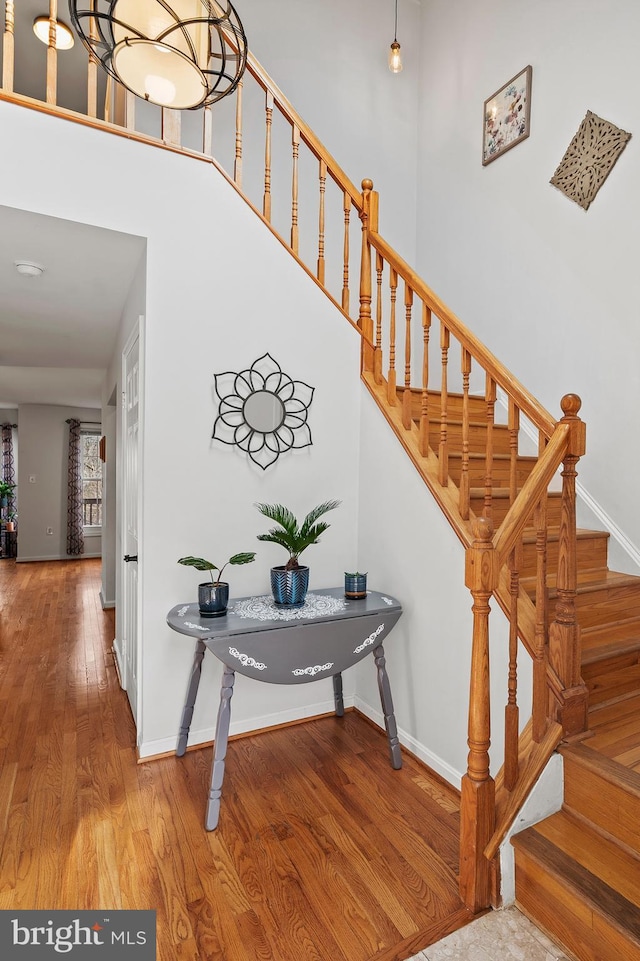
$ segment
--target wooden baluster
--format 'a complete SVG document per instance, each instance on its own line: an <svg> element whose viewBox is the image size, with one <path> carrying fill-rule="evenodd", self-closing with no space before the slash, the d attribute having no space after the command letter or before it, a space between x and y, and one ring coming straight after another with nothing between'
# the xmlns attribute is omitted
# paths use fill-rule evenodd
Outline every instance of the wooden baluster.
<svg viewBox="0 0 640 961"><path fill-rule="evenodd" d="M429 343L431 320L431 310L423 301L422 308L423 348L423 369L421 405L419 444L422 456L427 456L429 445L429 397L428 393L429 375Z"/></svg>
<svg viewBox="0 0 640 961"><path fill-rule="evenodd" d="M98 110L98 59L95 53L91 50L88 57L87 94L87 116L97 118ZM98 40L98 32L95 17L90 17L89 32L92 41ZM94 13L96 0L91 0L90 5L90 10Z"/></svg>
<svg viewBox="0 0 640 961"><path fill-rule="evenodd" d="M202 152L210 158L213 154L213 113L211 105L206 105L203 110Z"/></svg>
<svg viewBox="0 0 640 961"><path fill-rule="evenodd" d="M240 189L242 186L242 164L243 142L242 126L243 124L243 85L244 81L240 80L236 89L235 137L234 181Z"/></svg>
<svg viewBox="0 0 640 961"><path fill-rule="evenodd" d="M57 13L57 0L49 0L49 36L47 52L46 77L46 102L49 104L56 104L57 98L57 60L56 37Z"/></svg>
<svg viewBox="0 0 640 961"><path fill-rule="evenodd" d="M111 76L112 75L107 75L105 89L105 94L104 117L105 122L111 122L113 110L112 107L113 94L115 82Z"/></svg>
<svg viewBox="0 0 640 961"><path fill-rule="evenodd" d="M508 693L508 699L505 711L504 783L507 790L512 791L518 781L518 748L519 726L519 711L517 701L517 670L519 567L517 556L519 550L515 549L511 552L509 563L509 589L510 593L509 638Z"/></svg>
<svg viewBox="0 0 640 961"><path fill-rule="evenodd" d="M411 323L413 299L413 291L405 281L405 369L402 418L404 428L410 431L412 424L412 403L411 380Z"/></svg>
<svg viewBox="0 0 640 961"><path fill-rule="evenodd" d="M351 196L347 191L344 191L343 198L344 226L343 267L342 309L349 315L350 298L349 295L349 268L350 246L349 234L350 228Z"/></svg>
<svg viewBox="0 0 640 961"><path fill-rule="evenodd" d="M462 441L462 452L461 475L459 491L459 507L462 519L468 520L469 516L470 485L469 478L469 437L470 425L469 402L469 384L471 369L471 353L461 346L461 370L463 381Z"/></svg>
<svg viewBox="0 0 640 961"><path fill-rule="evenodd" d="M441 320L441 336L440 340L442 363L441 386L441 418L439 452L439 482L443 487L448 481L448 426L447 422L448 414L448 353L450 341L450 333Z"/></svg>
<svg viewBox="0 0 640 961"><path fill-rule="evenodd" d="M372 190L374 183L366 178L362 183L362 211L361 215L362 229L362 239L360 285L360 304L358 324L365 338L371 343L373 336L373 324L371 311L372 293L371 262L371 248L369 238L369 229L377 231L378 217L378 194ZM364 339L362 345L362 370L367 371L373 371L373 348Z"/></svg>
<svg viewBox="0 0 640 961"><path fill-rule="evenodd" d="M325 277L325 197L327 170L327 166L325 160L320 160L319 165L319 233L318 250L317 279L324 287Z"/></svg>
<svg viewBox="0 0 640 961"><path fill-rule="evenodd" d="M136 97L133 93L127 90L125 94L125 127L130 130L135 130L135 121Z"/></svg>
<svg viewBox="0 0 640 961"><path fill-rule="evenodd" d="M517 475L518 439L520 424L520 412L512 398L509 398L508 418L508 422L510 453L510 472L509 495L509 503L512 505L517 495Z"/></svg>
<svg viewBox="0 0 640 961"><path fill-rule="evenodd" d="M393 406L397 404L395 356L396 322L396 308L397 286L398 282L397 277L397 271L390 267L390 320L389 343L389 366L387 380L387 399L389 404Z"/></svg>
<svg viewBox="0 0 640 961"><path fill-rule="evenodd" d="M465 582L473 597L473 633L468 732L468 754L467 773L462 777L461 792L460 862L460 895L467 907L474 913L489 906L491 898L491 867L483 852L493 833L495 822L495 785L490 773L489 753L491 728L490 720L489 627L489 599L493 590L497 587L499 574L497 559L492 540L492 526L488 519L480 517L474 525L474 542L465 554Z"/></svg>
<svg viewBox="0 0 640 961"><path fill-rule="evenodd" d="M162 138L163 142L174 145L180 146L181 142L181 112L177 110L162 108L161 114L162 128Z"/></svg>
<svg viewBox="0 0 640 961"><path fill-rule="evenodd" d="M485 391L487 424L486 441L485 481L484 514L487 518L492 518L493 461L495 404L496 400L496 383L487 373Z"/></svg>
<svg viewBox="0 0 640 961"><path fill-rule="evenodd" d="M562 502L559 535L557 578L557 596L555 618L549 628L549 656L551 664L563 684L563 704L557 709L556 717L567 735L579 733L587 729L588 692L581 677L580 656L581 652L580 631L577 621L575 604L577 579L575 492L576 464L585 451L585 426L578 416L581 405L581 399L573 393L562 397L561 406L564 415L560 423L570 425L571 431L567 454L564 461L562 475Z"/></svg>
<svg viewBox="0 0 640 961"><path fill-rule="evenodd" d="M5 91L13 92L14 80L14 51L15 45L14 40L15 18L15 13L14 0L5 0L5 25L3 39L3 59L2 86Z"/></svg>
<svg viewBox="0 0 640 961"><path fill-rule="evenodd" d="M383 380L382 369L382 281L384 262L382 255L376 251L376 284L377 288L376 307L376 327L375 342L376 346L374 354L374 379L377 384L382 384Z"/></svg>
<svg viewBox="0 0 640 961"><path fill-rule="evenodd" d="M294 124L292 130L292 192L291 233L291 249L296 255L298 252L299 237L298 228L298 166L300 135L300 129Z"/></svg>
<svg viewBox="0 0 640 961"><path fill-rule="evenodd" d="M265 121L266 126L265 137L265 164L264 185L263 214L268 221L271 222L271 170L272 130L273 108L274 99L271 92L266 90Z"/></svg>
<svg viewBox="0 0 640 961"><path fill-rule="evenodd" d="M545 495L536 507L535 516L536 538L536 571L535 632L532 685L532 734L534 742L539 743L546 732L548 719L547 715L548 691L546 682L548 653L547 620L548 599L547 582L547 501ZM540 433L539 456L542 456L547 439Z"/></svg>

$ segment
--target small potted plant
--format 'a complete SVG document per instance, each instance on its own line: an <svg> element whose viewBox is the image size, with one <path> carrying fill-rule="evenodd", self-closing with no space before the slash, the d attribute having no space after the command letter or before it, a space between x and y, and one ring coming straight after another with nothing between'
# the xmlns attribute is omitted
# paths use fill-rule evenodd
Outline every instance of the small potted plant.
<svg viewBox="0 0 640 961"><path fill-rule="evenodd" d="M302 606L305 602L309 578L309 567L299 564L299 557L307 547L317 543L321 534L330 526L327 522L318 520L327 512L339 506L340 500L330 500L319 505L310 511L300 524L289 509L279 504L265 504L259 503L255 505L260 512L278 525L266 533L258 536L258 540L274 543L283 547L290 554L286 565L271 567L271 587L275 603L282 606Z"/></svg>
<svg viewBox="0 0 640 961"><path fill-rule="evenodd" d="M366 597L367 593L367 573L356 572L351 573L349 572L344 572L345 584L345 597L352 599L360 599Z"/></svg>
<svg viewBox="0 0 640 961"><path fill-rule="evenodd" d="M200 571L210 571L211 582L203 582L198 585L198 599L200 615L204 617L220 616L226 613L229 596L229 583L222 581L222 573L227 565L237 566L253 562L255 558L255 552L246 552L233 555L226 563L219 567L210 561L201 557L187 556L178 559L179 564L192 567ZM218 571L218 577L214 578L214 571Z"/></svg>
<svg viewBox="0 0 640 961"><path fill-rule="evenodd" d="M17 512L13 509L9 509L7 515L7 519L5 523L6 531L9 532L13 532L15 529L15 522L17 519Z"/></svg>

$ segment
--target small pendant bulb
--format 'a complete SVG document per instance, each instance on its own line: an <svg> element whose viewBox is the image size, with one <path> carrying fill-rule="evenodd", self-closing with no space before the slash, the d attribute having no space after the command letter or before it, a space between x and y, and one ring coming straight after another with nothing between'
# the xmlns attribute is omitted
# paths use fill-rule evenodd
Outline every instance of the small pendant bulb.
<svg viewBox="0 0 640 961"><path fill-rule="evenodd" d="M392 73L397 73L401 72L403 68L401 54L401 47L397 40L398 3L398 0L395 0L395 13L394 36L394 40L390 46L388 57L388 64L389 68Z"/></svg>
<svg viewBox="0 0 640 961"><path fill-rule="evenodd" d="M390 47L388 58L388 65L391 72L396 73L401 72L403 68L401 56L401 48L397 40L394 40Z"/></svg>

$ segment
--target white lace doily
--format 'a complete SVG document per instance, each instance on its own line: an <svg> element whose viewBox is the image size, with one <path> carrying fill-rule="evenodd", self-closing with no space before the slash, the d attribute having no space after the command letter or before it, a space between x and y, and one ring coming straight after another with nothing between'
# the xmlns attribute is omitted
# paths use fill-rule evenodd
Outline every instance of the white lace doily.
<svg viewBox="0 0 640 961"><path fill-rule="evenodd" d="M233 613L240 617L260 620L264 621L273 620L289 621L295 619L305 619L331 615L346 610L346 604L343 598L308 593L304 606L297 608L284 608L276 605L271 595L260 596L244 599L233 604Z"/></svg>

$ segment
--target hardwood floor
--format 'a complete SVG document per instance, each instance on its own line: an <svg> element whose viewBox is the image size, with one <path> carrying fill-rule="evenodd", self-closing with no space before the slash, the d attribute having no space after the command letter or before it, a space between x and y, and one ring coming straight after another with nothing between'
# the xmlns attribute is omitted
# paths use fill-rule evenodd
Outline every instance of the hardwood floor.
<svg viewBox="0 0 640 961"><path fill-rule="evenodd" d="M126 697L119 686L110 649L114 635L113 612L100 609L100 563L91 560L29 564L0 560L0 908L157 909L158 961L263 961L402 961L472 919L457 894L459 795L404 752L403 770L390 769L384 735L355 712L232 741L229 749L219 830L206 833L203 822L211 759L210 748L141 764L136 760L134 728Z"/></svg>

